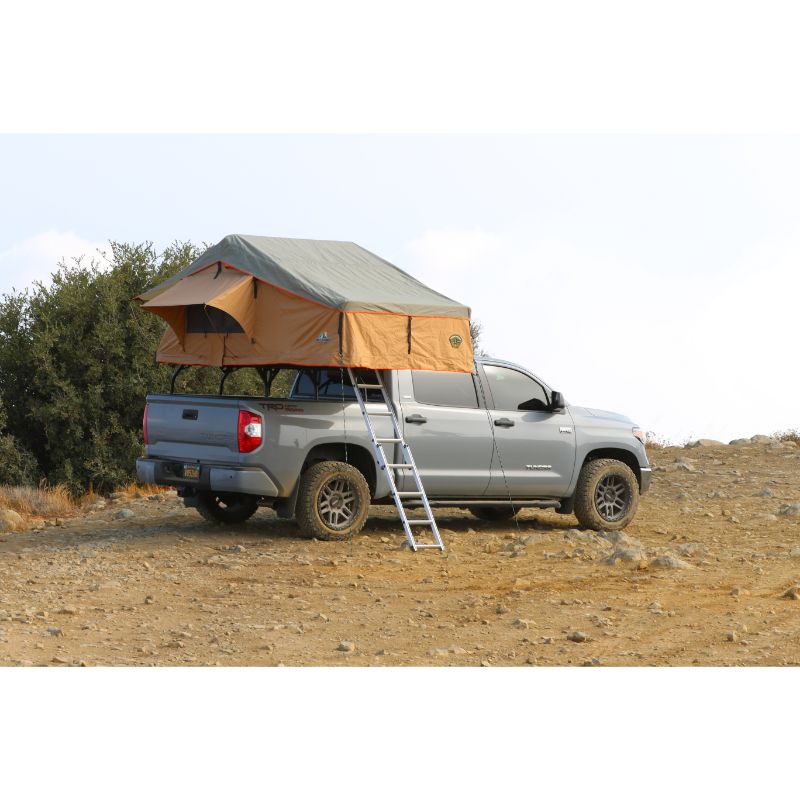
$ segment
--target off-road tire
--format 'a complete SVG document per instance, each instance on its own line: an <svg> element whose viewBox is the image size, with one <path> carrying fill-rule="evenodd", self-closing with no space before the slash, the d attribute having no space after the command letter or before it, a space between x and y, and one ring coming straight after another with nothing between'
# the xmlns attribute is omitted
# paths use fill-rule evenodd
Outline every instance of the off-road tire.
<svg viewBox="0 0 800 800"><path fill-rule="evenodd" d="M210 522L228 524L237 524L246 521L258 510L258 498L253 495L238 493L221 493L210 491L203 491L198 494L196 509L201 516Z"/></svg>
<svg viewBox="0 0 800 800"><path fill-rule="evenodd" d="M306 536L327 540L349 538L362 530L368 516L371 496L368 484L362 473L354 466L345 462L329 460L317 463L308 468L301 476L295 515L301 530ZM335 506L336 494L340 497L352 496L352 501L344 501L344 506ZM326 490L331 495L327 499L323 494ZM341 515L341 519L335 523L336 514Z"/></svg>
<svg viewBox="0 0 800 800"><path fill-rule="evenodd" d="M471 506L467 508L474 516L481 520L489 522L503 522L512 520L520 509L513 508L509 505L500 505L498 506Z"/></svg>
<svg viewBox="0 0 800 800"><path fill-rule="evenodd" d="M584 464L577 482L574 513L582 527L595 530L621 530L631 522L637 511L639 499L639 485L633 471L624 463L615 459L597 459ZM622 499L622 507L616 514L602 513L602 508L598 508L598 488L601 483L609 480L614 484L625 486L625 495Z"/></svg>

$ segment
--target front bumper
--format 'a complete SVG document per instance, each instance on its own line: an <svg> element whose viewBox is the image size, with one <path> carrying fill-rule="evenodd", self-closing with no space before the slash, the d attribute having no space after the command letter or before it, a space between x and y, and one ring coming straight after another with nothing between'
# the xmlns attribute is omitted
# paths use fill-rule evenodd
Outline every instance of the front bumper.
<svg viewBox="0 0 800 800"><path fill-rule="evenodd" d="M263 497L279 497L279 491L268 475L261 468L233 468L199 464L200 473L198 478L184 478L182 474L183 462L160 459L141 458L136 461L137 477L140 483L147 484L174 486L183 489L251 494Z"/></svg>
<svg viewBox="0 0 800 800"><path fill-rule="evenodd" d="M649 467L645 468L640 468L640 493L647 492L651 484L652 474L652 469Z"/></svg>

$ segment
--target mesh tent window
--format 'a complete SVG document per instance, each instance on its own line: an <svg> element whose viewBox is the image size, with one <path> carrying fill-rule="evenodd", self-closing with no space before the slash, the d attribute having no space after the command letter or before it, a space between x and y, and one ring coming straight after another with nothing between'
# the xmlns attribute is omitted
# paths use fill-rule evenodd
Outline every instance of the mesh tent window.
<svg viewBox="0 0 800 800"><path fill-rule="evenodd" d="M208 305L198 304L186 305L186 333L242 333L243 329L234 317L222 310Z"/></svg>

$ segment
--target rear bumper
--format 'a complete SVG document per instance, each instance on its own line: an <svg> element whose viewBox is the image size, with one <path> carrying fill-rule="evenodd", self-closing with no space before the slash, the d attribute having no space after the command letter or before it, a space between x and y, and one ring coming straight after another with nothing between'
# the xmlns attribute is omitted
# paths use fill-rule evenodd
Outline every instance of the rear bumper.
<svg viewBox="0 0 800 800"><path fill-rule="evenodd" d="M261 468L235 468L206 465L200 465L200 474L198 478L182 478L183 462L160 459L141 458L136 461L137 477L140 483L173 486L178 488L249 494L265 497L279 497L279 492L273 481Z"/></svg>
<svg viewBox="0 0 800 800"><path fill-rule="evenodd" d="M651 483L652 475L652 469L649 467L645 468L640 468L641 477L640 478L640 493L646 492L649 488Z"/></svg>

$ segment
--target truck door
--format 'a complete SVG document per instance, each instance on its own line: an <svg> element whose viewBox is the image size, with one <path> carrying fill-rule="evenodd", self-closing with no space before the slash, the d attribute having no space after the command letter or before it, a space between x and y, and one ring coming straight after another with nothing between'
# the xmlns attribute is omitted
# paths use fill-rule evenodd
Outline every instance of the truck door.
<svg viewBox="0 0 800 800"><path fill-rule="evenodd" d="M490 484L486 494L493 497L507 496L509 492L516 497L562 497L566 495L572 478L575 462L575 436L573 422L568 409L556 413L548 411L549 397L544 387L531 376L507 366L482 364L481 368L484 384L488 389L486 400L489 405L496 446L492 460ZM519 404L535 399L541 400L542 410L519 410Z"/></svg>
<svg viewBox="0 0 800 800"><path fill-rule="evenodd" d="M491 423L488 412L479 399L474 376L466 373L452 373L428 371L399 371L397 375L401 422L405 440L409 444L427 494L432 497L450 497L459 498L483 495L489 483L493 443ZM413 478L403 473L402 486L404 490L414 490Z"/></svg>

